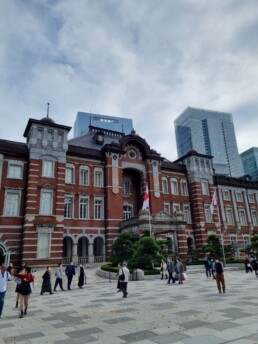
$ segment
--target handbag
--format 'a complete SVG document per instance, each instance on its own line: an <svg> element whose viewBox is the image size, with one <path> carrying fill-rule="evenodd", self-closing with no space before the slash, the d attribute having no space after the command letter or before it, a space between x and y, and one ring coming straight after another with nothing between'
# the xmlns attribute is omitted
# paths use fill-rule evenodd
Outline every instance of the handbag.
<svg viewBox="0 0 258 344"><path fill-rule="evenodd" d="M184 271L183 274L184 279L187 279L188 277L186 273Z"/></svg>
<svg viewBox="0 0 258 344"><path fill-rule="evenodd" d="M122 273L119 278L120 281L124 281L125 280L125 276L122 268Z"/></svg>

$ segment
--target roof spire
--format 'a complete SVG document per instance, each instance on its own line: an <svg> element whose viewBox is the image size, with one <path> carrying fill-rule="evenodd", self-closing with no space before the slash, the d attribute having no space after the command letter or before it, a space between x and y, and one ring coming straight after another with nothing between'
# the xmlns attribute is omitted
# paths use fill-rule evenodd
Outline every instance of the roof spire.
<svg viewBox="0 0 258 344"><path fill-rule="evenodd" d="M47 118L49 118L49 107L50 103L47 103Z"/></svg>

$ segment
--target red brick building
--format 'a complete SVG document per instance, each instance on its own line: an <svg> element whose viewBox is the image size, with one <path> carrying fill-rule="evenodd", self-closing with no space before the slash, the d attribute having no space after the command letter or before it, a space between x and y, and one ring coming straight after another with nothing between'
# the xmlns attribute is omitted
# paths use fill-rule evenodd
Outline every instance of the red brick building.
<svg viewBox="0 0 258 344"><path fill-rule="evenodd" d="M257 212L258 208L258 183L239 178L214 175L211 156L203 155L193 151L175 162L170 162L150 147L146 141L133 131L130 135L89 126L89 133L67 142L67 135L71 128L66 126L57 124L49 117L41 120L29 119L24 134L27 143L22 143L0 140L0 260L17 263L22 259L32 266L54 265L61 261L90 262L105 261L110 254L113 241L121 231L130 231L135 235L140 235L142 231L148 229L157 237L167 236L171 241L171 249L183 258L188 256L190 247L195 248L200 255L209 234L217 234L225 245L232 245L235 256L239 256L240 250L250 243L250 238L258 232ZM141 211L143 195L147 185L149 189L150 213ZM215 189L217 194L218 204L212 217L210 211L210 203Z"/></svg>

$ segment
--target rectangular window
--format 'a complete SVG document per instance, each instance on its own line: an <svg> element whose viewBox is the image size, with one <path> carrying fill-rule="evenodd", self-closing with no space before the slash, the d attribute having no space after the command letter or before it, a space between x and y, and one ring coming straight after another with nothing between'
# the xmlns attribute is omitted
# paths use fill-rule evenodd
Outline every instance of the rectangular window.
<svg viewBox="0 0 258 344"><path fill-rule="evenodd" d="M237 244L237 238L234 236L230 236L230 241L232 246L236 246Z"/></svg>
<svg viewBox="0 0 258 344"><path fill-rule="evenodd" d="M123 194L126 195L130 195L131 193L131 181L127 179L124 179L123 182Z"/></svg>
<svg viewBox="0 0 258 344"><path fill-rule="evenodd" d="M255 201L254 194L248 194L248 198L250 203L255 203Z"/></svg>
<svg viewBox="0 0 258 344"><path fill-rule="evenodd" d="M162 190L164 194L168 194L168 186L167 179L162 179Z"/></svg>
<svg viewBox="0 0 258 344"><path fill-rule="evenodd" d="M245 247L246 246L250 244L250 237L248 236L244 236L243 239Z"/></svg>
<svg viewBox="0 0 258 344"><path fill-rule="evenodd" d="M169 216L170 214L170 204L168 203L164 203L163 207L164 211L164 213L168 214Z"/></svg>
<svg viewBox="0 0 258 344"><path fill-rule="evenodd" d="M43 129L38 129L37 132L37 139L42 140L43 138Z"/></svg>
<svg viewBox="0 0 258 344"><path fill-rule="evenodd" d="M38 233L38 243L37 258L49 258L50 256L50 233Z"/></svg>
<svg viewBox="0 0 258 344"><path fill-rule="evenodd" d="M47 140L52 142L54 139L54 132L50 130L48 130L47 135Z"/></svg>
<svg viewBox="0 0 258 344"><path fill-rule="evenodd" d="M10 163L8 166L8 178L18 179L22 179L22 174L23 166L20 164Z"/></svg>
<svg viewBox="0 0 258 344"><path fill-rule="evenodd" d="M182 181L181 184L181 189L182 195L187 196L188 196L188 189L187 182L186 181Z"/></svg>
<svg viewBox="0 0 258 344"><path fill-rule="evenodd" d="M65 196L64 213L64 217L67 218L72 218L73 216L73 197L71 196Z"/></svg>
<svg viewBox="0 0 258 344"><path fill-rule="evenodd" d="M54 177L54 161L50 160L43 160L42 163L43 163L42 168L42 176L45 177L51 178Z"/></svg>
<svg viewBox="0 0 258 344"><path fill-rule="evenodd" d="M175 212L180 210L180 204L176 203L173 203L173 216Z"/></svg>
<svg viewBox="0 0 258 344"><path fill-rule="evenodd" d="M230 194L229 190L224 190L223 193L223 199L229 201L230 199Z"/></svg>
<svg viewBox="0 0 258 344"><path fill-rule="evenodd" d="M254 226L258 226L257 213L257 211L255 210L251 210L251 214L252 220Z"/></svg>
<svg viewBox="0 0 258 344"><path fill-rule="evenodd" d="M239 217L241 226L242 225L246 225L246 222L245 211L242 209L239 210Z"/></svg>
<svg viewBox="0 0 258 344"><path fill-rule="evenodd" d="M95 170L94 173L94 186L99 187L103 187L103 171L99 170Z"/></svg>
<svg viewBox="0 0 258 344"><path fill-rule="evenodd" d="M88 219L89 217L89 202L88 197L82 197L80 198L79 213L79 218L84 219Z"/></svg>
<svg viewBox="0 0 258 344"><path fill-rule="evenodd" d="M43 190L41 191L40 206L40 215L52 215L52 191L50 190Z"/></svg>
<svg viewBox="0 0 258 344"><path fill-rule="evenodd" d="M14 217L19 216L20 200L20 193L19 191L15 191L11 190L13 191L6 191L4 205L4 216Z"/></svg>
<svg viewBox="0 0 258 344"><path fill-rule="evenodd" d="M95 199L94 202L94 218L98 220L104 219L103 218L103 200L101 199Z"/></svg>
<svg viewBox="0 0 258 344"><path fill-rule="evenodd" d="M74 183L74 168L72 167L66 167L66 171L65 180L66 183L70 184Z"/></svg>
<svg viewBox="0 0 258 344"><path fill-rule="evenodd" d="M204 181L203 180L201 184L202 190L202 194L205 195L209 195L209 187L208 182Z"/></svg>
<svg viewBox="0 0 258 344"><path fill-rule="evenodd" d="M123 219L126 220L132 218L133 215L132 206L123 206Z"/></svg>
<svg viewBox="0 0 258 344"><path fill-rule="evenodd" d="M227 222L229 225L233 225L234 223L233 215L232 210L231 208L226 208L226 216Z"/></svg>
<svg viewBox="0 0 258 344"><path fill-rule="evenodd" d="M211 223L212 221L212 217L210 209L210 205L205 205L205 215L206 221L207 223Z"/></svg>
<svg viewBox="0 0 258 344"><path fill-rule="evenodd" d="M58 143L62 143L63 141L63 133L58 133Z"/></svg>
<svg viewBox="0 0 258 344"><path fill-rule="evenodd" d="M171 187L171 193L175 195L179 194L178 185L178 184L177 180L174 179L170 181Z"/></svg>
<svg viewBox="0 0 258 344"><path fill-rule="evenodd" d="M82 167L81 165L80 172L80 185L89 185L89 171L88 167L84 166L86 167Z"/></svg>
<svg viewBox="0 0 258 344"><path fill-rule="evenodd" d="M188 223L191 223L191 217L190 206L188 205L184 205L183 208L184 218L182 219Z"/></svg>
<svg viewBox="0 0 258 344"><path fill-rule="evenodd" d="M243 201L242 192L236 192L236 198L238 202L242 202Z"/></svg>

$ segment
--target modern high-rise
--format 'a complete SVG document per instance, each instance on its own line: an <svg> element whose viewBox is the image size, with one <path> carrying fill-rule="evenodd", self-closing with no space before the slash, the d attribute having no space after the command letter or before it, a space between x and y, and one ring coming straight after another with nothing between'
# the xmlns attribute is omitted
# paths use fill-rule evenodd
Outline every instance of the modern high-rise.
<svg viewBox="0 0 258 344"><path fill-rule="evenodd" d="M249 149L240 154L242 160L244 171L244 173L250 175L252 178L252 180L258 180L258 149L257 147L253 147Z"/></svg>
<svg viewBox="0 0 258 344"><path fill-rule="evenodd" d="M132 119L112 116L82 112L78 112L77 115L76 120L74 124L74 137L80 136L88 132L88 127L91 126L125 133L126 134L130 134L133 128L133 123Z"/></svg>
<svg viewBox="0 0 258 344"><path fill-rule="evenodd" d="M232 114L223 112L213 111L203 109L188 107L183 112L175 121L176 140L178 156L179 158L185 155L189 150L195 150L199 153L205 154L213 156L213 165L216 174L222 174L237 177L242 176L244 173L241 159L239 155L233 121Z"/></svg>

